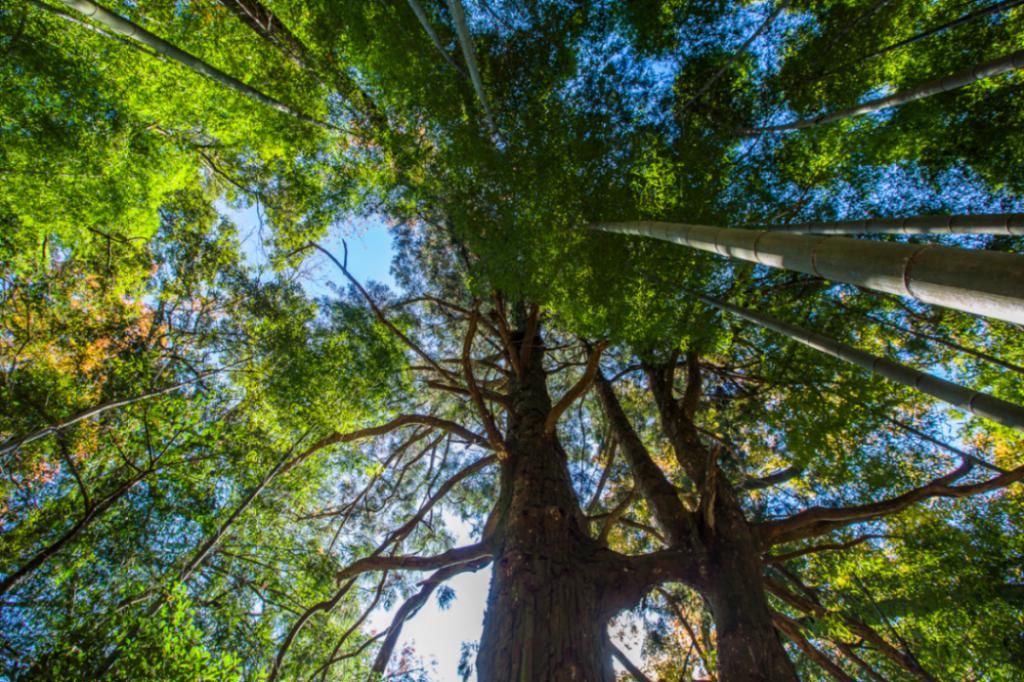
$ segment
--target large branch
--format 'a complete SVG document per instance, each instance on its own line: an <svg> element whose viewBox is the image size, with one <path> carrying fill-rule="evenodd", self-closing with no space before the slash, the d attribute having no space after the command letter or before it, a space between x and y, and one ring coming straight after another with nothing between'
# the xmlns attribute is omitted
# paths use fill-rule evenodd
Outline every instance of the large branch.
<svg viewBox="0 0 1024 682"><path fill-rule="evenodd" d="M591 352L583 375L562 397L554 406L548 414L545 421L544 432L548 435L554 434L560 417L576 400L583 396L590 387L599 369L599 363L601 355L608 344L603 341L597 344Z"/></svg>
<svg viewBox="0 0 1024 682"><path fill-rule="evenodd" d="M468 572L475 572L487 566L491 561L490 556L461 564L452 565L441 569L420 583L421 589L401 606L393 618L385 639L373 663L372 671L377 674L383 675L400 636L405 622L415 616L438 586L456 575Z"/></svg>
<svg viewBox="0 0 1024 682"><path fill-rule="evenodd" d="M763 547L767 548L777 544L818 536L846 526L891 515L925 499L936 497L960 498L979 494L1003 488L1024 478L1024 466L980 483L957 486L951 484L967 475L975 464L968 460L956 470L925 485L890 499L870 504L839 508L813 507L784 519L765 522L756 527Z"/></svg>
<svg viewBox="0 0 1024 682"><path fill-rule="evenodd" d="M597 370L595 381L597 394L615 439L629 463L634 479L663 531L676 545L686 541L694 527L693 515L684 508L678 497L675 487L652 459L624 412L610 382Z"/></svg>

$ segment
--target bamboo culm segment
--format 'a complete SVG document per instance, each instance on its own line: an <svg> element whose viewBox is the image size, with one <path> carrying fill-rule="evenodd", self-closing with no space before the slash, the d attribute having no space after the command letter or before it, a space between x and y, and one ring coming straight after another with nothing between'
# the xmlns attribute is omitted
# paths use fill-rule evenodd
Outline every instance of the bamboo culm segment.
<svg viewBox="0 0 1024 682"><path fill-rule="evenodd" d="M1024 214L976 214L971 215L933 216L929 215L895 219L872 218L868 219L783 225L757 226L768 231L798 234L828 234L845 235L868 234L955 234L1024 236Z"/></svg>
<svg viewBox="0 0 1024 682"><path fill-rule="evenodd" d="M951 75L930 80L912 88L887 96L871 100L857 106L830 113L825 113L815 117L778 125L741 129L741 134L750 135L798 130L878 111L964 87L981 80L1024 68L1024 50L1019 50L1006 56L964 69Z"/></svg>
<svg viewBox="0 0 1024 682"><path fill-rule="evenodd" d="M976 391L887 359L876 356L820 334L782 321L767 315L703 296L696 296L704 303L786 336L802 344L831 356L858 366L887 379L916 389L975 416L983 417L1024 432L1024 407L1000 399L985 393Z"/></svg>
<svg viewBox="0 0 1024 682"><path fill-rule="evenodd" d="M1024 256L1000 252L962 249L939 246L860 240L837 236L816 236L757 230L656 222L592 223L592 229L625 234L654 237L693 248L772 267L805 273L886 293L908 296L919 301L1024 325Z"/></svg>
<svg viewBox="0 0 1024 682"><path fill-rule="evenodd" d="M115 33L135 40L158 53L251 99L285 114L321 128L339 130L337 126L315 119L250 86L155 35L135 24L89 0L59 0L64 4Z"/></svg>

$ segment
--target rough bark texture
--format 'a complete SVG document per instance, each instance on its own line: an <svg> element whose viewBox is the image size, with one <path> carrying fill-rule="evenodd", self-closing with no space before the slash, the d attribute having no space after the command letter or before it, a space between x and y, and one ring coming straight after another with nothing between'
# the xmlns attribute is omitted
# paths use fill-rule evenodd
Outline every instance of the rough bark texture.
<svg viewBox="0 0 1024 682"><path fill-rule="evenodd" d="M491 682L563 681L602 682L614 680L607 626L610 614L609 594L617 588L608 584L608 552L589 537L568 473L565 456L554 434L545 434L544 423L551 407L538 351L534 353L514 391L506 439L508 457L503 464L503 494L499 504L501 530L477 667L479 678Z"/></svg>
<svg viewBox="0 0 1024 682"><path fill-rule="evenodd" d="M688 358L687 388L682 399L677 400L673 393L674 360L666 366L648 367L647 371L663 427L680 463L701 490L699 530L704 542L706 569L699 588L708 603L715 623L720 680L724 682L797 681L796 674L775 629L765 593L760 545L754 530L747 521L735 493L726 478L720 474L716 458L702 443L692 419L701 381L699 363L694 355Z"/></svg>
<svg viewBox="0 0 1024 682"><path fill-rule="evenodd" d="M783 681L797 681L796 674L776 632L765 594L760 553L756 540L734 497L728 494L720 494L716 510L713 536L708 538L709 581L704 594L714 618L716 630L720 679L724 682Z"/></svg>

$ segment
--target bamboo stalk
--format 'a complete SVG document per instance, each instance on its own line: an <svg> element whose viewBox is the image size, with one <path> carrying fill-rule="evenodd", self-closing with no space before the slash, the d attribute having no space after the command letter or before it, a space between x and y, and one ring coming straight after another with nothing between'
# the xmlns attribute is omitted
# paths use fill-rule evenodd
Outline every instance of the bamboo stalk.
<svg viewBox="0 0 1024 682"><path fill-rule="evenodd" d="M830 113L825 113L811 118L798 120L778 125L741 129L739 134L748 135L789 131L812 127L897 106L967 86L979 81L1016 70L1024 68L1024 50L1019 50L1008 55L977 65L969 67L950 75L929 80L915 87L887 96L877 98L856 106Z"/></svg>
<svg viewBox="0 0 1024 682"><path fill-rule="evenodd" d="M767 225L762 228L770 231L798 234L824 234L845 235L868 234L959 234L1024 236L1024 214L1001 214L948 215L931 215L886 219L882 218L783 225Z"/></svg>
<svg viewBox="0 0 1024 682"><path fill-rule="evenodd" d="M657 238L729 257L777 268L796 271L885 293L907 296L919 301L1024 325L1024 256L1000 252L963 249L939 246L860 240L837 236L810 236L780 232L657 222L595 223L590 226L597 230Z"/></svg>
<svg viewBox="0 0 1024 682"><path fill-rule="evenodd" d="M65 5L103 26L114 33L135 40L166 57L233 90L246 97L280 112L321 128L339 130L338 127L311 117L229 75L128 20L103 8L90 0L59 0Z"/></svg>
<svg viewBox="0 0 1024 682"><path fill-rule="evenodd" d="M782 334L804 345L867 370L890 380L916 389L975 416L983 417L1024 432L1024 407L1003 400L982 392L973 390L935 376L871 354L820 334L782 321L770 316L701 295L697 295L698 300L765 328Z"/></svg>

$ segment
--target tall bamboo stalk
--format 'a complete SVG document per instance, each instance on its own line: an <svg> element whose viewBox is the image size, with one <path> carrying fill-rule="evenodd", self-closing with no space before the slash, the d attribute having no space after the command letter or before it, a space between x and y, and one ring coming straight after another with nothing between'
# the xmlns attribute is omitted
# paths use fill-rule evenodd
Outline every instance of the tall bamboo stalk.
<svg viewBox="0 0 1024 682"><path fill-rule="evenodd" d="M280 112L321 128L330 129L338 129L338 127L311 117L272 97L250 86L168 42L128 20L103 8L90 0L61 0L62 3L103 26L114 33L130 38L164 56L233 90L246 97Z"/></svg>
<svg viewBox="0 0 1024 682"><path fill-rule="evenodd" d="M468 27L463 6L460 0L446 0L453 20L459 44L462 50L472 85L481 105L486 123L491 132L496 131L494 121L483 84L476 58L474 45Z"/></svg>
<svg viewBox="0 0 1024 682"><path fill-rule="evenodd" d="M1003 57L964 69L948 76L932 79L912 88L887 96L877 98L856 106L830 113L825 113L812 118L799 120L779 125L741 129L740 134L748 135L788 131L812 127L901 105L938 94L965 87L981 80L1024 68L1024 50L1019 50Z"/></svg>
<svg viewBox="0 0 1024 682"><path fill-rule="evenodd" d="M907 296L925 302L1024 325L1024 256L994 251L970 250L926 244L909 244L851 239L837 236L811 236L768 231L656 222L596 223L590 226L596 230L654 237L725 256L777 268L792 270L887 293Z"/></svg>
<svg viewBox="0 0 1024 682"><path fill-rule="evenodd" d="M828 234L845 235L868 234L960 234L1024 236L1024 214L975 214L973 215L930 215L891 219L875 218L868 219L783 225L764 225L763 229L778 232L785 232L797 234Z"/></svg>
<svg viewBox="0 0 1024 682"><path fill-rule="evenodd" d="M820 334L782 321L767 315L704 296L698 295L699 299L707 304L763 327L782 334L802 344L865 369L890 380L916 389L973 415L983 417L1024 432L1024 407L1003 400L982 392L976 391L887 359L876 356Z"/></svg>

